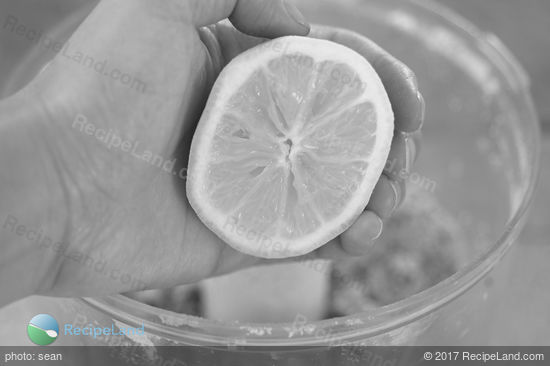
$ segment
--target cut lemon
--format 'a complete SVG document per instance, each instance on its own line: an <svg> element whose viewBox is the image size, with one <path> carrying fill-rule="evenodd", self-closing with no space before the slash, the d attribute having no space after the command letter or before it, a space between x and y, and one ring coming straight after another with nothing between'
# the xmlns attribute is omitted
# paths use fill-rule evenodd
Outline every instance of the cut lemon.
<svg viewBox="0 0 550 366"><path fill-rule="evenodd" d="M215 84L193 139L188 170L187 195L192 206L204 224L235 249L254 256L268 258L282 258L302 255L312 251L336 237L351 226L365 208L387 160L393 135L393 114L388 96L378 75L366 59L351 49L329 41L302 37L283 37L253 48L234 59L221 73Z"/></svg>

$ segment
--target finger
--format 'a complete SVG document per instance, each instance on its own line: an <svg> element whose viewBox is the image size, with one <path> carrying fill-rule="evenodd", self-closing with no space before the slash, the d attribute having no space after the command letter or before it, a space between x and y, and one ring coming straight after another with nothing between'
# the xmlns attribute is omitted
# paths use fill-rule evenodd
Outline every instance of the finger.
<svg viewBox="0 0 550 366"><path fill-rule="evenodd" d="M300 35L304 36L309 33L310 27L304 17L295 5L291 3L291 0L191 0L191 10L194 14L193 21L196 26L206 26L220 21L224 19L229 18L233 25L241 31L247 34L260 37L272 38L289 35Z"/></svg>
<svg viewBox="0 0 550 366"><path fill-rule="evenodd" d="M321 259L336 260L349 259L350 255L344 250L341 244L341 237L337 237L314 252L317 258Z"/></svg>
<svg viewBox="0 0 550 366"><path fill-rule="evenodd" d="M348 230L341 234L340 238L341 240L341 245L344 251L350 255L359 256L365 255L371 248L374 241L380 237L383 229L383 222L376 214L370 211L364 211L357 220Z"/></svg>
<svg viewBox="0 0 550 366"><path fill-rule="evenodd" d="M395 117L395 125L397 130L404 132L413 132L418 130L423 126L425 106L423 97L417 89L417 84L416 77L412 71L401 62L388 55L384 55L376 62L373 65L380 76L385 87L391 102Z"/></svg>
<svg viewBox="0 0 550 366"><path fill-rule="evenodd" d="M414 73L405 65L372 41L354 32L328 27L314 27L309 35L314 37L328 39L346 46L353 49L367 59L373 66L379 75L385 87L391 101L395 116L395 124L397 130L405 132L412 132L418 130L422 125L424 117L424 101L422 96L418 91L417 79Z"/></svg>
<svg viewBox="0 0 550 366"><path fill-rule="evenodd" d="M371 211L383 219L386 219L390 217L396 209L401 201L402 191L401 185L398 182L391 180L386 176L382 175L375 188L367 206L367 210Z"/></svg>
<svg viewBox="0 0 550 366"><path fill-rule="evenodd" d="M199 29L199 33L203 42L207 47L212 55L221 55L222 68L233 59L247 50L267 41L266 38L255 37L245 34L238 30L228 21L223 21L206 27L202 27Z"/></svg>

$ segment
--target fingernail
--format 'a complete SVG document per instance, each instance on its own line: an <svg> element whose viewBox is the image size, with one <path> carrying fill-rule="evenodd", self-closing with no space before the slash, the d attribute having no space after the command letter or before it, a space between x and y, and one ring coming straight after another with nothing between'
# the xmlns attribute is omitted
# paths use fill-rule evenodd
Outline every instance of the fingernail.
<svg viewBox="0 0 550 366"><path fill-rule="evenodd" d="M410 174L415 160L416 149L413 138L408 134L404 136L405 140L405 169L407 173L407 178Z"/></svg>
<svg viewBox="0 0 550 366"><path fill-rule="evenodd" d="M376 219L378 228L375 232L375 235L370 239L373 241L378 239L381 235L383 231L383 221L377 215Z"/></svg>
<svg viewBox="0 0 550 366"><path fill-rule="evenodd" d="M391 180L390 185L393 191L394 195L394 203L392 208L391 213L392 214L396 211L400 204L402 199L401 196L401 189L399 185L400 184L395 181Z"/></svg>
<svg viewBox="0 0 550 366"><path fill-rule="evenodd" d="M290 17L297 23L302 27L306 29L309 34L310 28L310 26L307 21L303 14L300 11L294 4L290 2L292 0L284 0L283 3L288 16Z"/></svg>
<svg viewBox="0 0 550 366"><path fill-rule="evenodd" d="M419 121L417 131L422 129L425 119L426 106L425 101L421 93L417 91L417 96L419 103L420 107L418 111L417 112L416 120Z"/></svg>

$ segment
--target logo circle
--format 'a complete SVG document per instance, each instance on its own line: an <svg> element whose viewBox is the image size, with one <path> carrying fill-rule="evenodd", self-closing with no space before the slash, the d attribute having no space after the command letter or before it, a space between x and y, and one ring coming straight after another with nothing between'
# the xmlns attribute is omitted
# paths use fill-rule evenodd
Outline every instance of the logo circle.
<svg viewBox="0 0 550 366"><path fill-rule="evenodd" d="M59 327L58 323L55 318L47 314L38 314L31 319L27 327L27 333L30 340L34 343L38 345L48 345L52 343L57 339L59 332Z"/></svg>

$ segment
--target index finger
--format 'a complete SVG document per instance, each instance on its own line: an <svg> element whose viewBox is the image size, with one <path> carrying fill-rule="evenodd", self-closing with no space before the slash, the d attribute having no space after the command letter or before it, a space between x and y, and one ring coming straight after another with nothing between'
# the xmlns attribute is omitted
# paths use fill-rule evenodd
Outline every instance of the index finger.
<svg viewBox="0 0 550 366"><path fill-rule="evenodd" d="M359 53L369 61L378 73L385 87L391 102L395 117L395 125L397 130L404 132L414 132L421 128L424 116L424 101L422 96L418 90L418 85L416 75L407 66L369 39L354 32L337 28L322 26L313 26L310 37L326 39L341 44L350 48Z"/></svg>

